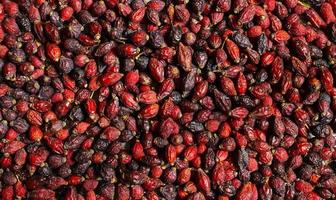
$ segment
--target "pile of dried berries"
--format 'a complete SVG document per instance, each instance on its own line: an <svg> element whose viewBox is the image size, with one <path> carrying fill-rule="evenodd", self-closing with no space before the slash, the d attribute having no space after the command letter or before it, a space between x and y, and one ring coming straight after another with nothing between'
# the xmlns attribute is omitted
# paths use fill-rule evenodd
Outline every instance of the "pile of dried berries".
<svg viewBox="0 0 336 200"><path fill-rule="evenodd" d="M336 75L336 0L282 0L48 0L0 0L0 13L0 200L22 199L41 200L47 199L76 200L178 199L195 200L216 199L220 200L335 199L336 189L336 122L334 114L336 107L336 85L333 80Z"/></svg>

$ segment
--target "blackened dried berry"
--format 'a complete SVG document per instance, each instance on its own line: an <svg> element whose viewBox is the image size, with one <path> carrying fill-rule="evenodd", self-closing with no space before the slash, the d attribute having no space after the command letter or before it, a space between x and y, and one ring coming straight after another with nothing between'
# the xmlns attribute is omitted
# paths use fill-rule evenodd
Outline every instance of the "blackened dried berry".
<svg viewBox="0 0 336 200"><path fill-rule="evenodd" d="M145 56L140 56L140 57L135 60L137 61L135 61L138 68L142 70L146 70L147 67L149 62L149 58Z"/></svg>
<svg viewBox="0 0 336 200"><path fill-rule="evenodd" d="M31 32L32 28L31 30L31 25L29 19L24 15L23 14L19 14L16 18L16 21L19 26L22 30L22 31L27 32Z"/></svg>
<svg viewBox="0 0 336 200"><path fill-rule="evenodd" d="M237 45L243 48L251 48L253 47L248 37L245 35L237 31L238 32L236 32L232 35L232 39L237 43Z"/></svg>
<svg viewBox="0 0 336 200"><path fill-rule="evenodd" d="M163 47L164 43L164 39L160 32L158 31L154 31L150 33L149 36L149 40L153 47L155 48L159 48Z"/></svg>
<svg viewBox="0 0 336 200"><path fill-rule="evenodd" d="M259 54L263 54L267 49L268 42L267 38L265 34L261 34L261 35L258 39L257 45L257 49Z"/></svg>
<svg viewBox="0 0 336 200"><path fill-rule="evenodd" d="M58 66L61 71L61 72L66 74L70 73L73 68L74 68L74 64L72 60L72 59L64 57L61 57L59 62L59 66Z"/></svg>
<svg viewBox="0 0 336 200"><path fill-rule="evenodd" d="M192 132L200 132L204 130L204 128L203 124L195 121L193 121L191 122L186 125L188 129Z"/></svg>
<svg viewBox="0 0 336 200"><path fill-rule="evenodd" d="M172 39L172 43L175 44L177 44L182 38L182 32L181 27L177 26L178 27L172 27L170 34L170 38Z"/></svg>

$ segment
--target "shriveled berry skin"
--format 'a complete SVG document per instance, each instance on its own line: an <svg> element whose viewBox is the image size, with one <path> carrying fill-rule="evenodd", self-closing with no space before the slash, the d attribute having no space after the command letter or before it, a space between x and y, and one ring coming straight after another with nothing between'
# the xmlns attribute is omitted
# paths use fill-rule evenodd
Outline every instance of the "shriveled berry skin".
<svg viewBox="0 0 336 200"><path fill-rule="evenodd" d="M8 200L19 199L111 200L146 199L151 200L168 199L196 200L217 199L260 200L277 199L336 199L336 145L335 130L336 90L334 77L336 73L336 3L332 0L268 0L260 1L238 0L193 0L189 1L137 0L98 0L22 1L1 1L0 8L0 199Z"/></svg>

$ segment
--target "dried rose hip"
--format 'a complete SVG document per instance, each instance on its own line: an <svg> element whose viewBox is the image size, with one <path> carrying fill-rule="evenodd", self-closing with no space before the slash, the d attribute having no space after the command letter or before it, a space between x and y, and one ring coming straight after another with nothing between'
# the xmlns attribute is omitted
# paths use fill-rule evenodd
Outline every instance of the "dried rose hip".
<svg viewBox="0 0 336 200"><path fill-rule="evenodd" d="M47 199L105 200L150 199L222 200L235 199L248 200L289 199L336 199L336 139L335 130L336 90L334 77L336 73L336 2L331 0L271 0L259 1L237 0L169 0L105 0L33 1L22 0L0 2L0 200L26 199L38 200Z"/></svg>

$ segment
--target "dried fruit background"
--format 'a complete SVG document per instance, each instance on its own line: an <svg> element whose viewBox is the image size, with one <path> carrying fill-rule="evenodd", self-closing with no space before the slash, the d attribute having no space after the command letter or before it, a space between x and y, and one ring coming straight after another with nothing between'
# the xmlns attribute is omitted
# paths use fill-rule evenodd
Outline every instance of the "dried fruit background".
<svg viewBox="0 0 336 200"><path fill-rule="evenodd" d="M334 78L336 74L336 0L76 0L0 0L0 200L24 199L37 200L125 200L130 199L157 200L161 199L202 200L210 199L265 200L315 200L336 198L336 90Z"/></svg>

